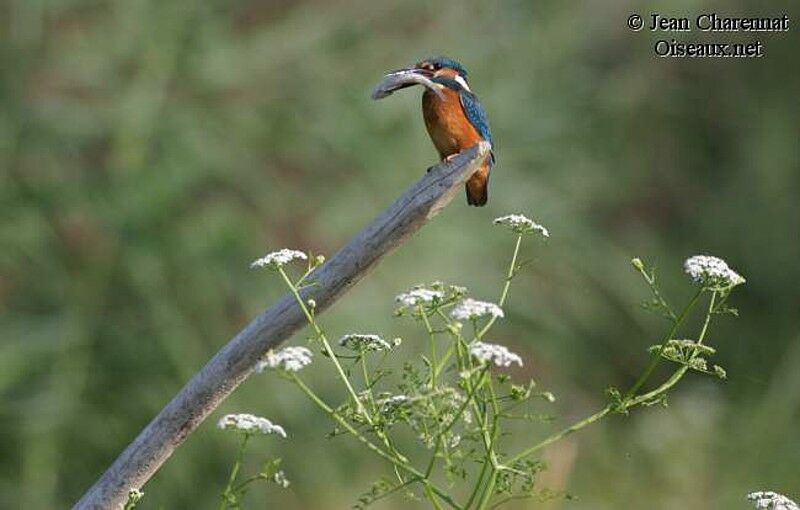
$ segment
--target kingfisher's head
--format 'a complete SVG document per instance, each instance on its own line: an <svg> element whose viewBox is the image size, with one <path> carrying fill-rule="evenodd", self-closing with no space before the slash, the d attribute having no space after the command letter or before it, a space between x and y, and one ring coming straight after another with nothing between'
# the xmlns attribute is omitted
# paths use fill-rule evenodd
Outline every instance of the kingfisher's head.
<svg viewBox="0 0 800 510"><path fill-rule="evenodd" d="M456 61L447 57L440 56L425 59L417 63L414 68L424 73L429 73L431 77L445 77L455 79L459 77L466 81L467 79L467 70L463 65Z"/></svg>
<svg viewBox="0 0 800 510"><path fill-rule="evenodd" d="M412 69L416 72L430 79L437 78L448 78L454 80L465 89L469 91L469 87L467 83L467 70L462 64L450 58L441 56L424 59L417 63Z"/></svg>
<svg viewBox="0 0 800 510"><path fill-rule="evenodd" d="M373 98L378 99L385 97L397 90L415 85L422 85L435 91L439 89L433 83L438 79L456 82L458 87L470 91L467 81L467 72L464 66L458 62L447 57L440 56L423 59L412 66L392 71L386 74L383 81L373 93Z"/></svg>

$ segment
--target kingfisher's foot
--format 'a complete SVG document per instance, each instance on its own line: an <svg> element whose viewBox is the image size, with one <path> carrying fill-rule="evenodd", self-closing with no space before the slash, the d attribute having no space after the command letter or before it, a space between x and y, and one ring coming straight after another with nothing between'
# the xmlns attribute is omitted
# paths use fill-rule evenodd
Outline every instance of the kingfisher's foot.
<svg viewBox="0 0 800 510"><path fill-rule="evenodd" d="M442 159L442 163L449 163L461 153L459 152L460 153L456 153L446 156ZM432 165L434 166L430 166L427 170L426 173L430 173L433 168L437 165Z"/></svg>

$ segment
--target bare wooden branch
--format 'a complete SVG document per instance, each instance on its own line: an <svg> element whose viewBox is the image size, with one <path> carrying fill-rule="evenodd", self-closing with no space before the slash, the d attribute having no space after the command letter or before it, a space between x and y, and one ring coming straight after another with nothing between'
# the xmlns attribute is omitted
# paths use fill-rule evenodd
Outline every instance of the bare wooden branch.
<svg viewBox="0 0 800 510"><path fill-rule="evenodd" d="M249 376L260 357L268 350L277 346L306 325L306 319L291 295L287 294L281 300L254 319L206 364L147 426L75 505L75 509L120 508L125 502L130 488L141 488L170 456L173 452L234 389ZM311 276L318 283L311 289L306 289L304 297L314 297L319 314L362 278L385 256L419 229L448 203L489 154L489 143L481 142L453 159L450 163L436 165Z"/></svg>

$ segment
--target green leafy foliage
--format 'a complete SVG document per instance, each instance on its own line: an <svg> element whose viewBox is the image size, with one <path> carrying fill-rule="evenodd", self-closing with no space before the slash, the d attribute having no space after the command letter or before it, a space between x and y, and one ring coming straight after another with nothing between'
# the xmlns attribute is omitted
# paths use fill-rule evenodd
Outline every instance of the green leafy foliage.
<svg viewBox="0 0 800 510"><path fill-rule="evenodd" d="M382 475L357 500L354 506L362 509L396 493L415 499L427 499L433 508L449 507L458 510L495 508L515 500L556 497L557 491L536 484L545 463L531 456L613 413L628 415L636 406L666 405L667 394L690 369L724 378L724 370L716 365L709 370L706 358L717 352L705 342L712 318L720 314L718 298L727 299L734 285L722 286L723 274L707 286L688 261L686 272L700 286L680 313L675 313L656 283L655 272L638 259L632 261L655 297L653 310L671 320L666 342L650 347L651 360L628 392L612 387L606 391L609 401L603 409L514 454L506 453L509 421L547 423L543 413L530 410L556 401L551 391L538 391L534 380L519 385L505 369L525 366L522 358L504 346L483 340L504 312L512 280L519 274L519 259L523 236L535 231L518 226L534 222L520 215L511 216L514 222L496 220L516 234L516 242L498 304L472 299L465 288L436 282L428 286L417 286L397 296L396 317L410 316L422 329L429 348L417 363L405 361L397 374L382 365L402 347L399 339L389 343L379 334L345 333L337 346L356 355L336 352L308 303L313 300L313 288L303 295L300 284L317 265L312 261L301 278L293 282L287 272L291 259L314 260L301 253L289 258L286 249L266 255L260 265L280 274L317 335L310 340L330 361L345 392L345 400L333 406L302 379L300 372L311 363L310 349L289 346L277 352L269 351L258 367L267 366L291 381L334 422L334 436L351 436L386 463L395 476ZM697 303L708 294L708 307L696 340L673 338ZM662 358L680 366L672 375L653 389L646 387ZM239 493L229 482L222 500L238 506ZM409 432L420 447L408 451L399 437ZM717 266L730 271L722 259L705 257ZM546 228L536 224L546 238L549 234ZM421 454L427 461L415 461ZM234 480L238 461L230 478Z"/></svg>
<svg viewBox="0 0 800 510"><path fill-rule="evenodd" d="M800 397L797 310L800 269L797 92L800 88L800 66L795 65L799 31L757 35L765 43L766 57L752 62L653 58L651 33L630 33L622 7L548 0L532 2L330 2L61 0L57 2L10 0L2 4L0 126L0 508L69 508L198 369L250 319L280 296L280 287L252 277L245 265L268 246L292 246L331 254L438 158L424 131L414 88L378 104L368 100L369 90L384 71L439 53L460 59L470 71L470 84L486 108L498 146L488 207L478 212L457 201L324 316L328 328L342 332L356 325L409 339L396 355L397 363L419 359L410 322L391 320L387 293L433 278L468 282L474 296L494 296L508 247L488 220L507 211L531 206L554 233L547 251L536 252L493 339L511 347L529 362L514 381L523 386L531 376L548 388L558 388L559 401L545 415L585 413L606 402L597 388L626 388L643 356L642 346L667 340L655 337L659 327L629 305L643 296L621 254L647 253L658 266L663 291L680 302L687 291L674 261L704 249L723 254L753 281L735 296L742 320L718 322L718 361L731 372L724 392L706 392L707 378L695 377L669 400L674 409L694 404L718 411L705 422L668 422L693 434L662 452L635 440L663 433L662 423L634 417L625 427L603 426L581 445L575 461L559 450L562 482L597 508L644 508L680 493L684 507L735 508L752 480L773 479L778 487L798 487L798 429L794 405ZM225 407L231 410L264 408L304 438L275 448L288 472L303 470L305 490L250 492L254 507L343 508L374 479L375 464L352 462L359 445L343 440L314 442L321 421L315 408L282 396L283 381L245 383ZM229 466L229 439L208 426L184 444L147 486L139 508L204 508L215 501ZM762 15L794 12L794 2L777 2L740 10ZM689 0L674 15L720 10L720 2ZM313 368L303 375L324 390L330 382L329 370ZM427 507L389 498L384 508ZM506 438L520 449L525 433Z"/></svg>

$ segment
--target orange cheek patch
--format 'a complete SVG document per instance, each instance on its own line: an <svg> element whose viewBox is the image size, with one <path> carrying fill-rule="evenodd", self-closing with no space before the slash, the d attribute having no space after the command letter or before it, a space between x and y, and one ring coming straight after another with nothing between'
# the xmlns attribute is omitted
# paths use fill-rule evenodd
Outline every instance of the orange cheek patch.
<svg viewBox="0 0 800 510"><path fill-rule="evenodd" d="M457 71L454 70L449 68L443 68L435 73L436 76L449 78L454 79L458 75Z"/></svg>

